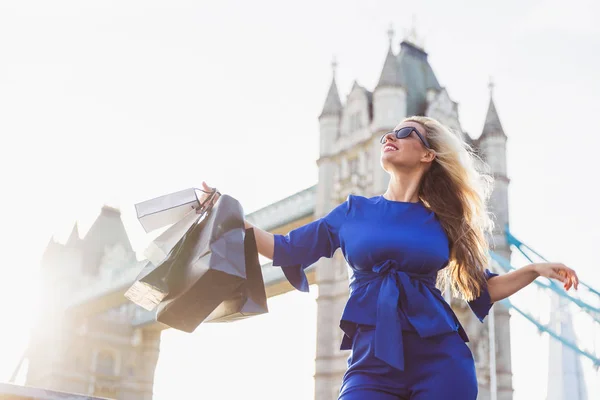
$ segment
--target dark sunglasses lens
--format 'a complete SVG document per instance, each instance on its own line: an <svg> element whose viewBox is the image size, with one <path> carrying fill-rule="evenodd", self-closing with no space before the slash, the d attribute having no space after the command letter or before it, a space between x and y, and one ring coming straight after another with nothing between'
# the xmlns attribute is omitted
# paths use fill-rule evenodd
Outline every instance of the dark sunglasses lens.
<svg viewBox="0 0 600 400"><path fill-rule="evenodd" d="M398 139L402 139L408 137L412 132L413 128L411 127L404 127L397 131L396 132L396 136Z"/></svg>
<svg viewBox="0 0 600 400"><path fill-rule="evenodd" d="M407 137L412 133L413 129L412 127L404 127L399 130L391 132L389 132L383 135L380 139L380 143L383 144L385 143L387 135L393 133L397 139L403 139Z"/></svg>

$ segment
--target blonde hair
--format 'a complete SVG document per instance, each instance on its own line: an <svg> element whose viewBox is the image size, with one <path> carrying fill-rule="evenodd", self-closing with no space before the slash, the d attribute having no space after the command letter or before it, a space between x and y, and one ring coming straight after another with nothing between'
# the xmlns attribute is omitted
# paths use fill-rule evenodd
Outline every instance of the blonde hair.
<svg viewBox="0 0 600 400"><path fill-rule="evenodd" d="M486 166L472 149L459 135L432 118L413 116L403 120L417 122L426 129L426 137L437 156L421 180L419 195L422 202L436 214L450 241L450 259L447 267L438 273L438 286L442 288L449 284L454 295L459 295L467 301L472 300L479 296L486 282L484 271L488 264L488 254L489 246L486 236L493 228L493 222L487 211L487 202L491 193L493 178L482 170Z"/></svg>

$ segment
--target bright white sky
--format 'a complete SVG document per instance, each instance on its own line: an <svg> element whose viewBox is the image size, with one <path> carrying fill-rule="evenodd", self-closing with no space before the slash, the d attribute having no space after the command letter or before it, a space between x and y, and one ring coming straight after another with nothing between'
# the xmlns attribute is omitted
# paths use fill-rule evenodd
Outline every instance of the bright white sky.
<svg viewBox="0 0 600 400"><path fill-rule="evenodd" d="M395 51L414 14L437 78L459 104L463 127L474 137L480 134L488 103L487 77L494 76L496 105L507 135L511 222L514 233L550 258L576 268L582 279L600 288L597 245L600 240L600 212L597 207L599 170L595 152L600 146L596 117L600 100L600 49L599 6L591 0L504 1L491 8L478 1L374 1L282 2L273 0L200 2L189 0L152 1L57 1L0 0L0 131L3 143L1 161L3 195L0 214L4 285L0 295L0 314L4 323L0 348L0 379L7 379L26 345L27 333L34 312L32 302L39 257L53 232L63 239L77 218L84 234L105 202L120 207L135 249L141 252L147 240L134 217L132 203L207 181L240 200L249 212L314 184L317 178L318 118L331 78L330 63L334 54L338 61L338 86L344 99L354 80L371 90L377 81L388 46L386 32L391 22L396 30ZM305 399L311 397L316 309L314 292L309 295L298 293L271 300L272 314L234 325L201 327L193 336L166 331L156 378L156 400L169 399L175 394L195 393L201 386L208 398L237 398L243 395L278 400L285 389L287 399ZM512 318L515 399L545 399L547 346L521 318ZM590 398L600 397L600 389L589 363L585 363Z"/></svg>

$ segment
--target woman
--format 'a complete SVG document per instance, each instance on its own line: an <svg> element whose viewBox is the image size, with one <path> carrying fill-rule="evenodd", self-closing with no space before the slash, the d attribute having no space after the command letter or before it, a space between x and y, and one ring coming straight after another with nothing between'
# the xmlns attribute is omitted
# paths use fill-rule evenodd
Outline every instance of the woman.
<svg viewBox="0 0 600 400"><path fill-rule="evenodd" d="M477 317L483 321L493 303L514 294L540 276L562 281L566 290L579 285L574 271L561 264L546 263L530 265L500 276L486 269L489 248L485 238L493 226L485 208L491 179L475 169L476 158L464 142L435 119L411 116L381 138L381 166L391 176L387 190L383 195L370 198L352 195L324 217L283 235L274 235L246 222L246 227L254 229L259 253L272 260L274 266L280 266L290 283L299 290L309 290L304 269L323 257L331 257L339 247L352 270L349 298L339 324L344 333L341 349L352 349L338 400L382 400L477 399L477 387L474 360L466 344L467 336L452 310L436 287L448 283L455 294L465 299ZM211 189L203 182L205 191Z"/></svg>

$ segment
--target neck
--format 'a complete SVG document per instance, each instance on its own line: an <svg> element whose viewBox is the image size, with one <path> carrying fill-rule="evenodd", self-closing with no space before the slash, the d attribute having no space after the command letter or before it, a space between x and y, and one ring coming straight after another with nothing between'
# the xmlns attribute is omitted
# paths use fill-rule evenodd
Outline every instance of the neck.
<svg viewBox="0 0 600 400"><path fill-rule="evenodd" d="M419 201L419 190L422 171L416 170L411 171L395 171L391 176L387 190L383 196L389 200L403 202L413 202L415 203Z"/></svg>

